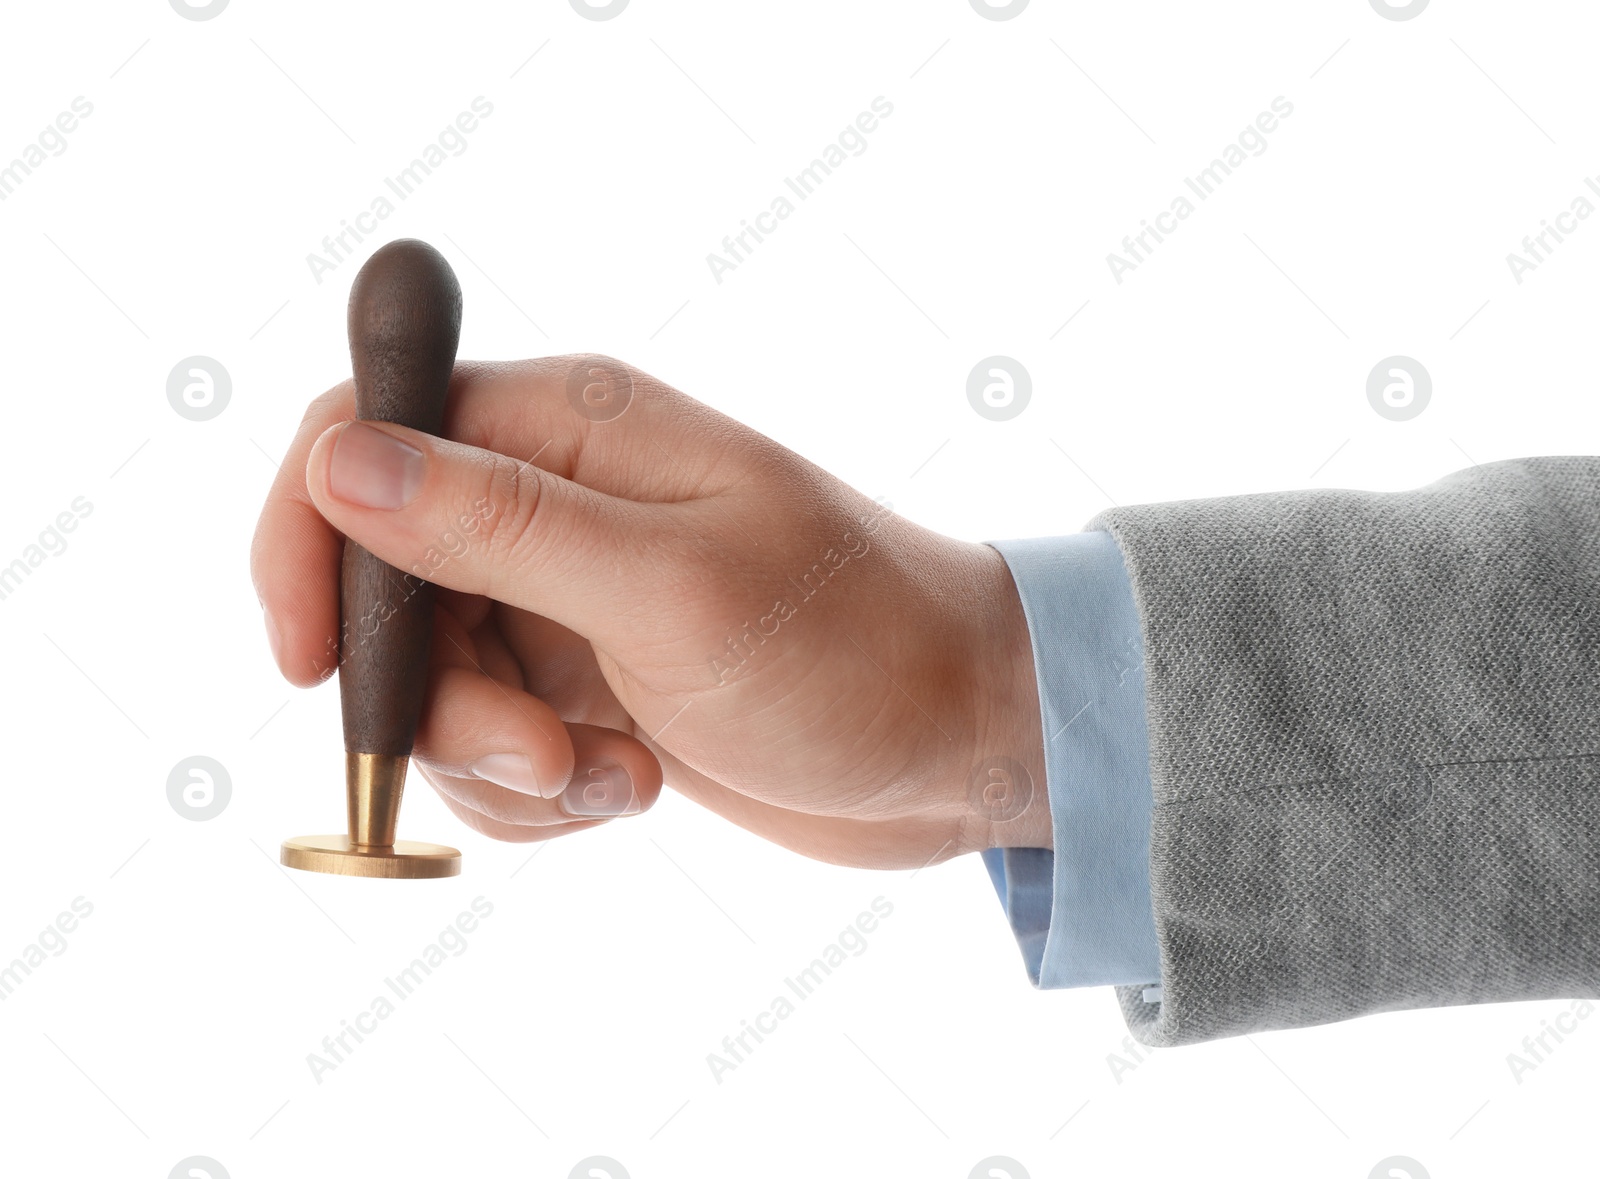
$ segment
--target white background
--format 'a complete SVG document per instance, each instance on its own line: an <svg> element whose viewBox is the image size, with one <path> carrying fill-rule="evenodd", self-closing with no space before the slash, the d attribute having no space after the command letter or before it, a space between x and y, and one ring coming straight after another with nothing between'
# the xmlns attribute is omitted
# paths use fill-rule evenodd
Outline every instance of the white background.
<svg viewBox="0 0 1600 1179"><path fill-rule="evenodd" d="M585 1155L610 1155L633 1176L965 1176L982 1156L1007 1154L1036 1176L1142 1172L1366 1177L1382 1157L1407 1154L1441 1177L1543 1173L1586 1156L1600 1023L1591 1019L1518 1084L1506 1061L1565 1001L1409 1013L1163 1051L1114 1076L1126 1034L1110 990L1035 993L975 856L913 874L831 869L768 846L668 792L654 812L544 847L495 845L460 828L427 789L409 792L402 833L461 845L467 865L457 880L405 886L283 872L274 858L284 836L342 825L337 691L289 689L271 667L246 564L254 516L307 401L349 373L343 306L359 260L382 239L417 235L440 246L466 289L462 356L498 358L592 350L620 356L772 436L921 523L970 540L1074 531L1105 504L1304 487L1409 488L1476 461L1595 450L1595 219L1518 285L1505 259L1600 174L1591 5L1437 1L1413 21L1383 20L1366 1L1031 5L1012 20L983 20L966 1L769 5L635 1L613 21L584 20L564 0L470 5L247 3L199 22L147 1L6 6L0 86L0 162L16 155L80 95L94 111L0 206L0 269L9 416L0 498L0 565L81 495L93 512L0 608L8 761L0 890L0 960L9 961L79 895L94 912L0 1007L0 1171L164 1177L180 1158L205 1154L235 1176L565 1175ZM495 906L468 944L319 1085L305 1060L478 895ZM705 1059L880 894L894 914L747 1062L715 1083ZM1280 95L1295 108L1254 157L1119 286L1105 260ZM881 94L895 110L825 185L719 285L705 259ZM494 112L350 260L316 282L306 260L478 95ZM998 352L1033 374L1033 403L1010 423L982 420L964 398L970 367ZM1412 422L1385 421L1366 402L1368 370L1399 352L1433 374L1433 402ZM198 353L227 367L233 399L213 421L186 421L166 401L168 371ZM167 803L168 771L196 753L228 767L233 799L218 818L194 823Z"/></svg>

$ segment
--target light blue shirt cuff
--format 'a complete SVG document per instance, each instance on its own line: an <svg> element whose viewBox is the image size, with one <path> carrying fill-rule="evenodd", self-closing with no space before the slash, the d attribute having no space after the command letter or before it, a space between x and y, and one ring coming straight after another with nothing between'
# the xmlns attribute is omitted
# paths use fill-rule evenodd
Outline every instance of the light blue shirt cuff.
<svg viewBox="0 0 1600 1179"><path fill-rule="evenodd" d="M1040 701L1054 849L991 849L982 855L1035 985L1046 988L1110 985L1159 986L1159 954L1149 888L1149 828L1152 809L1141 631L1130 582L1118 545L1108 533L1095 531L1061 537L990 542L1005 558L1019 593L1030 634Z"/></svg>

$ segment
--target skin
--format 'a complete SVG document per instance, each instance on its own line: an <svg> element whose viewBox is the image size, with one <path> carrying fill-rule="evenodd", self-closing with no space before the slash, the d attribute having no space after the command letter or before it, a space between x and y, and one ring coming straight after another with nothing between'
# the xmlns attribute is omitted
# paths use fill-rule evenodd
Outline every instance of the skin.
<svg viewBox="0 0 1600 1179"><path fill-rule="evenodd" d="M994 549L945 537L899 517L784 447L634 368L604 357L558 357L455 367L443 439L387 424L353 426L353 384L341 384L311 403L263 509L253 543L252 571L276 661L289 682L309 687L332 675L338 622L338 562L345 535L402 570L424 563L442 592L415 761L453 812L471 829L497 839L528 843L618 819L573 819L556 797L604 775L647 812L664 784L764 838L821 861L864 867L914 868L987 847L1051 846L1039 704L1026 622L1006 564ZM403 507L360 507L350 490L385 480L369 456L390 449L362 432L376 429L416 449L414 495ZM601 365L632 380L632 402L612 421L594 421L568 401L568 374ZM477 759L502 752L526 754L535 780L516 790L473 774ZM997 757L1022 765L1031 781L1004 802L976 787ZM807 599L801 581L816 564L821 588ZM760 629L737 655L728 649L749 627Z"/></svg>

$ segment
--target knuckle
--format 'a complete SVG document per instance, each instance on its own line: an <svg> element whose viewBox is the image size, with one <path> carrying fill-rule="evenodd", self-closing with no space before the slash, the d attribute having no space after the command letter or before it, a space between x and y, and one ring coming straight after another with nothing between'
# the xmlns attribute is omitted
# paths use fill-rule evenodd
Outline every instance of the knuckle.
<svg viewBox="0 0 1600 1179"><path fill-rule="evenodd" d="M670 386L622 359L600 353L578 353L551 358L546 362L573 410L581 417L595 424L610 422L629 412L632 405L653 403L668 410L684 408L684 397Z"/></svg>
<svg viewBox="0 0 1600 1179"><path fill-rule="evenodd" d="M493 509L485 522L485 541L489 548L491 579L516 573L532 561L545 539L542 535L545 512L540 511L550 490L543 472L532 464L501 457L491 463L486 473L482 499Z"/></svg>
<svg viewBox="0 0 1600 1179"><path fill-rule="evenodd" d="M574 353L555 358L555 362L561 371L566 371L576 368L594 365L633 371L631 366L613 356L597 353Z"/></svg>

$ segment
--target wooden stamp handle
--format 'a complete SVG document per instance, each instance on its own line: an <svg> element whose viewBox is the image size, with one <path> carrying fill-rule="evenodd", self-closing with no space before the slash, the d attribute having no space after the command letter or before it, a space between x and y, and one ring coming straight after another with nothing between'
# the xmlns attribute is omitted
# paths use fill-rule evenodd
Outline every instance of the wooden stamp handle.
<svg viewBox="0 0 1600 1179"><path fill-rule="evenodd" d="M387 244L374 253L355 278L349 302L348 325L358 419L391 422L435 434L442 432L446 399L458 344L462 310L461 289L449 264L434 248L416 239L402 239ZM433 618L433 585L387 564L352 541L346 541L342 566L340 687L346 751L403 758L411 754L424 695Z"/></svg>

